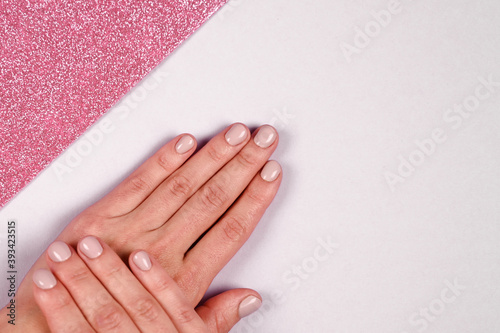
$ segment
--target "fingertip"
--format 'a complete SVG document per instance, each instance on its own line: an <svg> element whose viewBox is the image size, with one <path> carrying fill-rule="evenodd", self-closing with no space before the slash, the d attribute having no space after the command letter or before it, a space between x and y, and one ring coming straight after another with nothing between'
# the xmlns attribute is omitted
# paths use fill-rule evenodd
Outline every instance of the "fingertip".
<svg viewBox="0 0 500 333"><path fill-rule="evenodd" d="M265 149L270 147L271 146L272 146L279 141L279 136L277 131L273 126L266 124L264 124L257 129L254 136L254 143L261 148Z"/></svg>
<svg viewBox="0 0 500 333"><path fill-rule="evenodd" d="M95 259L102 255L104 251L105 243L96 237L91 235L87 235L79 241L77 246L80 257L84 258Z"/></svg>
<svg viewBox="0 0 500 333"><path fill-rule="evenodd" d="M194 149L197 143L196 140L193 135L189 134L185 133L187 134L182 134L178 140L175 146L175 149L178 154L184 154Z"/></svg>
<svg viewBox="0 0 500 333"><path fill-rule="evenodd" d="M249 295L243 299L240 303L238 307L238 312L239 318L243 318L255 312L260 308L262 304L262 300L261 298L254 295Z"/></svg>
<svg viewBox="0 0 500 333"><path fill-rule="evenodd" d="M247 126L242 123L237 122L231 125L224 135L225 139L228 144L232 146L236 146L241 144L246 141L249 136L249 130Z"/></svg>
<svg viewBox="0 0 500 333"><path fill-rule="evenodd" d="M282 172L282 168L280 164L276 161L274 160L270 160L265 164L260 173L261 178L267 182L272 182L278 178Z"/></svg>
<svg viewBox="0 0 500 333"><path fill-rule="evenodd" d="M138 268L143 271L148 271L150 270L152 266L152 262L150 257L148 253L147 252L142 250L140 250L132 252L129 258L129 262L131 265L133 264Z"/></svg>
<svg viewBox="0 0 500 333"><path fill-rule="evenodd" d="M36 287L40 289L45 290L51 289L55 287L57 283L57 280L50 270L44 269L37 269L33 274L32 279Z"/></svg>
<svg viewBox="0 0 500 333"><path fill-rule="evenodd" d="M50 244L46 252L48 257L53 262L59 263L67 260L71 257L72 253L71 249L68 244L62 241L57 240Z"/></svg>
<svg viewBox="0 0 500 333"><path fill-rule="evenodd" d="M251 289L241 288L238 289L228 290L209 299L201 306L196 310L208 326L212 328L217 328L217 332L227 332L241 319L257 311L262 306L262 298L259 293Z"/></svg>

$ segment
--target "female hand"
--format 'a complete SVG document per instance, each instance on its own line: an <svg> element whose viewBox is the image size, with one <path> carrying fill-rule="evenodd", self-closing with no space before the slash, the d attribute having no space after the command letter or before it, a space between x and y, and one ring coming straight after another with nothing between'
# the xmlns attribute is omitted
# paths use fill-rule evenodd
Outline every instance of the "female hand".
<svg viewBox="0 0 500 333"><path fill-rule="evenodd" d="M257 310L261 303L260 295L250 290L244 290L222 297L216 296L195 310L178 286L156 260L143 251L134 251L129 258L130 271L118 255L107 245L93 236L86 236L78 244L76 253L72 247L58 240L50 245L46 253L46 261L51 270L41 269L34 272L33 277L35 299L46 318L51 332L57 333L70 332L168 332L211 332L226 333L239 321L240 317ZM219 327L215 315L224 318L224 327Z"/></svg>
<svg viewBox="0 0 500 333"><path fill-rule="evenodd" d="M196 306L217 274L246 241L276 194L282 178L280 165L276 162L268 160L278 144L278 136L273 127L267 125L261 126L251 136L247 127L237 122L219 133L195 154L196 142L191 135L183 134L176 137L146 161L110 193L76 217L62 232L57 239L73 246L84 236L89 234L98 236L114 250L124 261L134 249L142 248L152 254L179 286L192 306ZM44 259L40 258L28 273L18 289L16 296L16 327L9 325L4 321L0 322L0 331L47 332L48 328L43 316L33 299L31 278L34 270L47 267ZM0 313L5 318L8 312L5 307Z"/></svg>

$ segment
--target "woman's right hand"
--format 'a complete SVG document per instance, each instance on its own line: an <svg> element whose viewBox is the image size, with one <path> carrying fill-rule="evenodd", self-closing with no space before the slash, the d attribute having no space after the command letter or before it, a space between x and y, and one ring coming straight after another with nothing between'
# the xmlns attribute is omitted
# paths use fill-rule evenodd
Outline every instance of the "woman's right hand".
<svg viewBox="0 0 500 333"><path fill-rule="evenodd" d="M63 242L55 241L47 250L46 261L51 270L41 269L35 271L33 276L35 300L44 314L52 333L78 332L121 333L128 332L203 333L226 333L238 322L240 318L257 310L261 304L261 296L250 290L240 290L228 295L213 297L195 310L178 286L161 265L145 251L134 251L129 258L130 270L116 253L107 245L93 236L86 236L78 243L77 251ZM216 325L217 321L225 325ZM223 320L212 317L220 316Z"/></svg>

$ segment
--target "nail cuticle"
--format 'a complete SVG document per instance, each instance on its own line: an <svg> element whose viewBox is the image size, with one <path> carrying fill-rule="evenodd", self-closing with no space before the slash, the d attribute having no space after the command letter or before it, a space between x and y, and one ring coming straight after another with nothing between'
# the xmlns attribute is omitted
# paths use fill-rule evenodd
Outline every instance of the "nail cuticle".
<svg viewBox="0 0 500 333"><path fill-rule="evenodd" d="M233 146L236 146L244 142L247 137L247 130L245 126L241 124L237 123L238 124L235 124L226 132L225 137L227 143Z"/></svg>
<svg viewBox="0 0 500 333"><path fill-rule="evenodd" d="M93 259L97 258L98 257L102 254L103 250L103 248L99 242L95 237L91 236L88 236L83 239L79 242L79 247L83 254L85 254L88 258Z"/></svg>
<svg viewBox="0 0 500 333"><path fill-rule="evenodd" d="M273 144L276 139L277 135L277 133L273 127L268 125L263 125L258 131L254 138L254 141L256 145L264 149L269 147Z"/></svg>
<svg viewBox="0 0 500 333"><path fill-rule="evenodd" d="M71 251L67 244L61 241L56 241L51 244L47 250L47 252L51 260L55 262L63 262L70 258L71 256Z"/></svg>
<svg viewBox="0 0 500 333"><path fill-rule="evenodd" d="M57 281L55 277L52 273L52 272L46 269L37 269L33 274L32 279L35 284L41 289L47 290L53 288L57 283Z"/></svg>
<svg viewBox="0 0 500 333"><path fill-rule="evenodd" d="M182 154L183 154L189 151L194 145L194 139L189 135L185 135L180 138L175 147L177 153Z"/></svg>
<svg viewBox="0 0 500 333"><path fill-rule="evenodd" d="M265 166L263 168L260 174L262 179L268 182L271 182L277 179L282 171L281 167L279 163L273 160L267 162Z"/></svg>

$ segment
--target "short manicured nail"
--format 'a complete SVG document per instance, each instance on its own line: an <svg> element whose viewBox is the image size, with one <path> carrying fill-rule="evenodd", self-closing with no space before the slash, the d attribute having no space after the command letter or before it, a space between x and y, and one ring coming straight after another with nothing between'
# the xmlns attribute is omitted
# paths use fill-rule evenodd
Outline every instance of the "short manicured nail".
<svg viewBox="0 0 500 333"><path fill-rule="evenodd" d="M32 278L34 282L39 288L44 289L50 289L54 287L57 283L57 281L53 274L48 270L46 269L38 269L33 273L33 277Z"/></svg>
<svg viewBox="0 0 500 333"><path fill-rule="evenodd" d="M185 135L181 137L181 138L178 142L175 147L176 151L180 154L183 154L190 150L194 145L194 139L189 135Z"/></svg>
<svg viewBox="0 0 500 333"><path fill-rule="evenodd" d="M263 125L258 131L254 138L254 142L260 147L262 148L266 148L272 145L275 140L277 136L277 134L274 128L268 125Z"/></svg>
<svg viewBox="0 0 500 333"><path fill-rule="evenodd" d="M241 124L234 124L227 132L225 135L226 140L230 145L235 146L241 143L246 139L247 135L247 130L245 126Z"/></svg>
<svg viewBox="0 0 500 333"><path fill-rule="evenodd" d="M86 237L80 241L79 246L81 251L88 257L92 259L99 257L102 254L103 250L102 246L96 238L92 236L88 236Z"/></svg>
<svg viewBox="0 0 500 333"><path fill-rule="evenodd" d="M262 303L262 301L258 298L254 296L249 296L246 298L240 303L239 308L239 317L242 318L247 316L253 313L259 309Z"/></svg>
<svg viewBox="0 0 500 333"><path fill-rule="evenodd" d="M61 241L54 241L49 247L47 251L49 256L53 262L63 262L67 260L71 255L71 251L67 244Z"/></svg>
<svg viewBox="0 0 500 333"><path fill-rule="evenodd" d="M262 178L266 181L271 182L275 180L279 175L281 172L281 167L279 163L275 161L268 161L264 167L263 168L260 174Z"/></svg>
<svg viewBox="0 0 500 333"><path fill-rule="evenodd" d="M141 270L146 271L150 270L151 268L151 262L149 257L147 253L143 251L138 251L133 257L133 261Z"/></svg>

